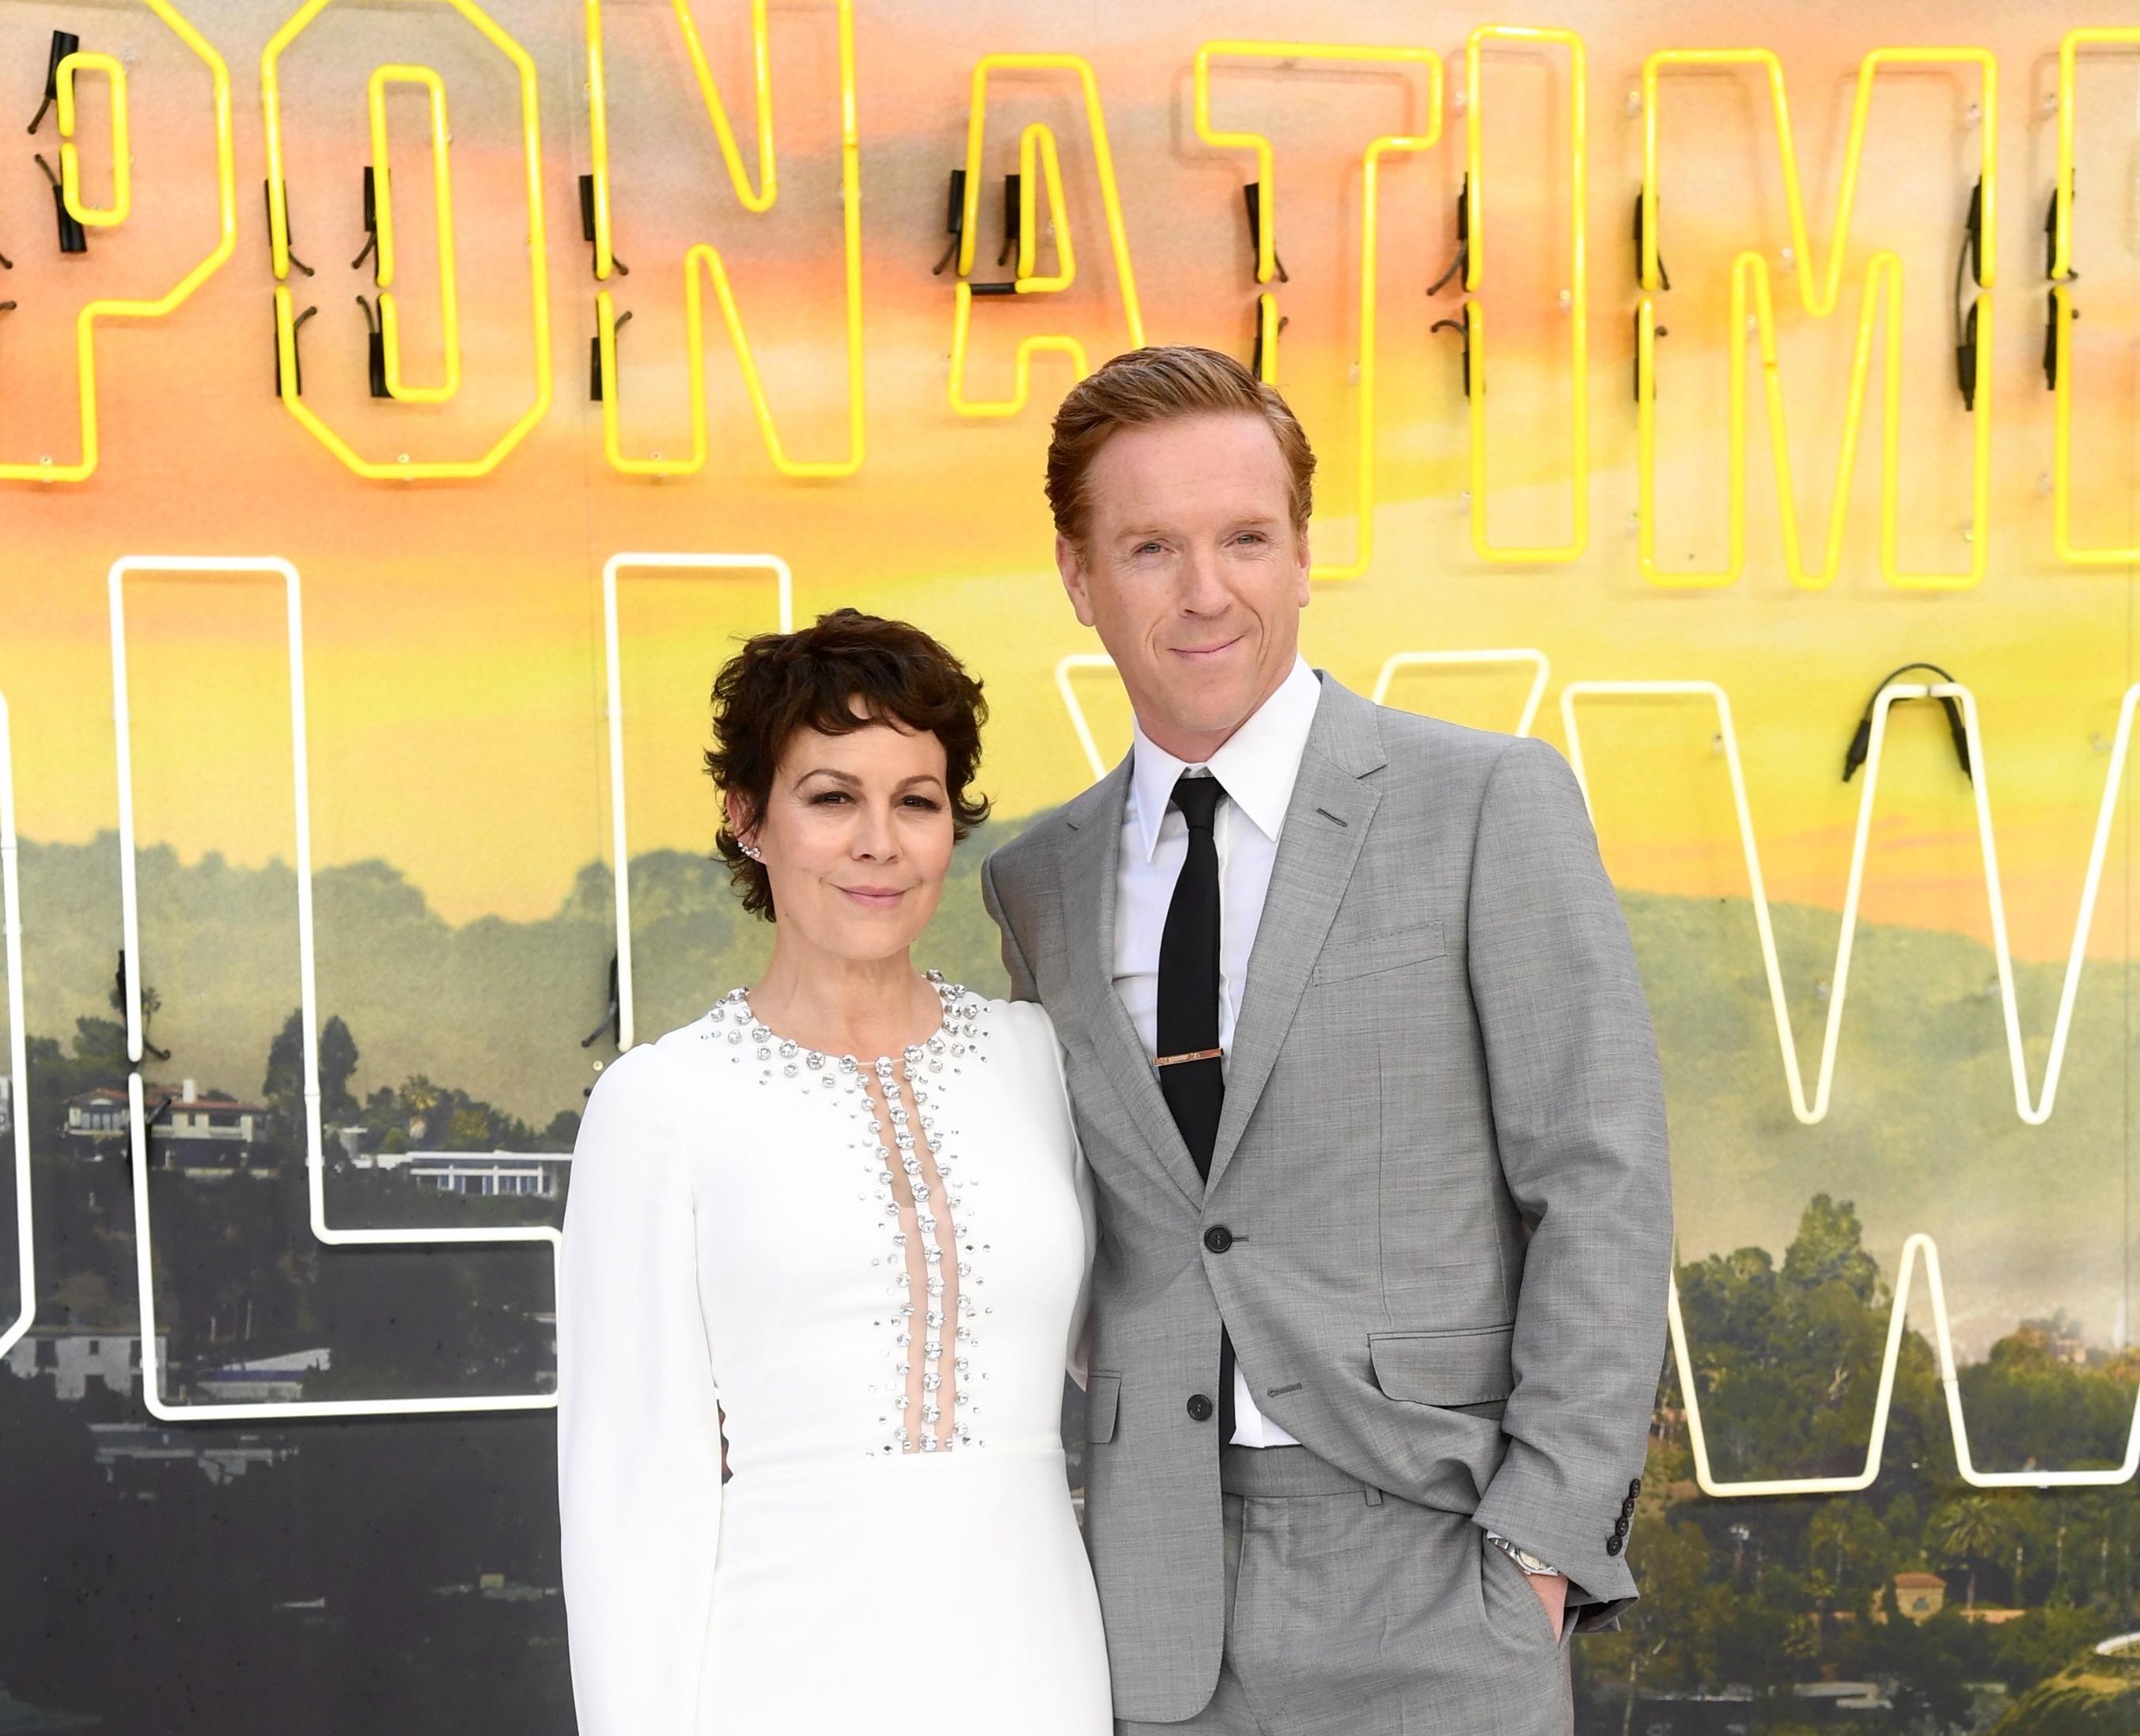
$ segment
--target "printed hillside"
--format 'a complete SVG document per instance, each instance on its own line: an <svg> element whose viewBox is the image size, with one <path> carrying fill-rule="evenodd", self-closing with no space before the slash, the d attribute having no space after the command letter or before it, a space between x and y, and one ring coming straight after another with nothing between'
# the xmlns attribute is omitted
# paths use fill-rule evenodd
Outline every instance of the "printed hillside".
<svg viewBox="0 0 2140 1736"><path fill-rule="evenodd" d="M1750 1244L1781 1247L1809 1194L1823 1189L1857 1200L1874 1252L1892 1276L1903 1236L1923 1229L1937 1237L1961 1346L1976 1355L2015 1320L2067 1308L2098 1345L2121 1338L2129 970L2096 965L2084 978L2054 1115L2039 1129L2017 1116L1993 958L1981 946L1950 934L1892 927L1860 928L1828 1115L1814 1128L1794 1122L1751 912L1746 902L1630 894L1623 901L1653 1007L1666 1075L1681 1258ZM341 1019L361 1057L348 1085L356 1099L422 1075L542 1129L579 1106L611 1045L604 1020L614 919L609 871L590 863L558 909L543 921L446 922L390 864L373 861L321 870L314 881L320 1017ZM297 1002L295 878L284 865L238 869L213 854L189 865L160 847L140 853L144 966L160 1002L150 1034L172 1055L154 1075L246 1099L262 1094L263 1059ZM631 872L640 1036L683 1023L758 967L770 930L739 913L720 865L675 851L636 858ZM107 834L84 846L23 843L22 872L29 1033L66 1041L79 1016L107 1017L119 935L115 840ZM1004 981L976 882L981 858L1018 828L987 826L958 853L952 886L919 954L955 979L999 993ZM1774 922L1808 1097L1814 1092L1838 922L1832 912L1785 906ZM2016 985L2032 1091L2043 1079L2061 967L2017 964ZM33 1104L31 1123L42 1138L57 1107Z"/></svg>
<svg viewBox="0 0 2140 1736"><path fill-rule="evenodd" d="M616 922L611 872L589 863L557 910L542 921L517 922L491 916L456 927L439 917L397 869L375 859L317 872L312 892L321 1020L341 1016L361 1048L356 1094L420 1074L453 1084L541 1127L561 1110L578 1110L600 1063L615 1054L606 1016ZM214 853L184 865L167 847L139 853L143 976L159 998L150 1038L173 1055L154 1073L243 1097L262 1090L261 1060L299 999L296 876L280 861L257 869L234 868ZM695 1017L714 999L756 975L771 942L770 927L740 913L723 864L677 851L636 857L631 871L637 1035L643 1040ZM21 858L27 1030L64 1039L82 1016L108 1019L120 936L116 836L106 833L85 846L22 843ZM996 993L1004 986L994 932L981 907L977 877L982 855L1017 829L985 826L959 851L941 914L919 954L948 976Z"/></svg>

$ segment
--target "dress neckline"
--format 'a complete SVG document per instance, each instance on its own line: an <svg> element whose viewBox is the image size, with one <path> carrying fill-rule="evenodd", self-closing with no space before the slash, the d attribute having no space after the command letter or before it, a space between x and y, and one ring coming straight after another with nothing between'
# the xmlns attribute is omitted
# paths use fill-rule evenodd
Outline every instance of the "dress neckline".
<svg viewBox="0 0 2140 1736"><path fill-rule="evenodd" d="M813 1050L773 1030L751 1008L746 987L734 987L710 1014L717 1024L729 1022L731 1043L748 1040L758 1046L759 1059L782 1060L785 1074L793 1078L801 1065L818 1075L832 1071L855 1075L867 1067L881 1071L902 1059L910 1068L926 1065L931 1072L939 1070L945 1054L963 1055L975 1035L974 1025L980 1010L979 1001L961 985L947 982L941 971L932 969L922 973L940 999L940 1012L937 1027L918 1044L908 1045L896 1056L890 1054L867 1060L852 1054L837 1054Z"/></svg>

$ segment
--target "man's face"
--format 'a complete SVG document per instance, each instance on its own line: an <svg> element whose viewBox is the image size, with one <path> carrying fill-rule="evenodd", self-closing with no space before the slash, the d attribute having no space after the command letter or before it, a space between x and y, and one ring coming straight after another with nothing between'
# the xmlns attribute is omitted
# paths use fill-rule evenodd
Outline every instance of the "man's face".
<svg viewBox="0 0 2140 1736"><path fill-rule="evenodd" d="M1080 622L1095 628L1116 665L1145 731L1162 749L1194 764L1207 760L1284 680L1297 657L1299 614L1309 600L1309 548L1292 525L1289 476L1275 436L1262 416L1219 411L1119 430L1096 454L1087 475L1088 514L1082 547L1058 536L1058 566Z"/></svg>

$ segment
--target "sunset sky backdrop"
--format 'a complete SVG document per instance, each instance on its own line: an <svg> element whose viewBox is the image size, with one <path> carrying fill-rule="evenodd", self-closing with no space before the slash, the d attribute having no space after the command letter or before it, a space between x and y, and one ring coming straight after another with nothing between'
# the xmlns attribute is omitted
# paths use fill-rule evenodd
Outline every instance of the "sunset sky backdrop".
<svg viewBox="0 0 2140 1736"><path fill-rule="evenodd" d="M1147 332L1247 354L1254 298L1240 192L1248 155L1201 145L1190 123L1197 44L1301 29L1299 9L881 4L857 8L869 460L847 481L793 482L773 471L717 320L709 322L713 454L697 478L655 483L613 475L585 383L594 287L574 179L588 165L583 18L577 7L498 6L539 69L556 400L547 416L489 479L474 483L372 484L350 474L279 406L273 394L258 55L279 15L239 0L207 0L190 13L232 72L239 234L235 257L171 318L100 329L104 463L82 485L0 489L0 681L16 716L19 824L28 836L80 840L115 823L106 570L117 556L151 552L280 553L304 573L317 860L384 857L454 920L554 907L583 863L606 856L599 569L616 549L774 550L793 563L798 617L854 602L943 634L987 679L994 718L985 774L1002 813L1019 814L1072 794L1087 776L1052 671L1094 642L1061 601L1038 483L1060 358L1043 358L1023 416L955 417L945 404L950 275L933 277L975 58L994 50L1081 53L1095 65L1106 110ZM1907 595L1882 583L1876 557L1879 357L1857 470L1843 577L1801 593L1784 577L1760 386L1750 386L1748 569L1737 584L1688 594L1647 584L1635 566L1630 211L1639 184L1641 120L1633 111L1643 56L1664 47L1740 44L1745 9L1720 5L1540 7L1523 21L1588 30L1592 533L1587 555L1561 567L1495 567L1474 555L1466 533L1467 433L1450 317L1455 289L1423 297L1453 252L1467 15L1361 4L1343 17L1347 40L1423 42L1444 55L1449 76L1442 145L1384 165L1375 558L1364 578L1320 588L1306 649L1340 678L1365 687L1389 652L1531 646L1550 656L1554 692L1570 678L1714 678L1731 691L1772 898L1839 904L1858 789L1838 779L1843 746L1875 680L1926 657L1977 692L2016 946L2060 953L2069 934L2118 697L2132 676L2131 573L2061 568L2052 556L2050 399L2041 386L2042 208L2051 185L2058 31L2118 9L1884 7L1877 38L1845 7L1803 7L1767 21L1784 60L1816 258L1825 252L1859 58L1912 40L1984 44L2000 56L1990 574L1980 589ZM282 58L307 401L375 457L467 455L508 425L532 391L517 90L507 64L446 4L331 7ZM1661 235L1673 285L1660 346L1660 557L1706 565L1721 557L1728 273L1751 246L1775 279L1799 514L1819 548L1865 263L1883 247L1903 261L1903 560L1938 566L1966 557L1967 420L1953 386L1951 293L1962 216L1983 144L1974 72L1902 71L1882 81L1836 314L1809 319L1781 250L1789 243L1765 87L1741 70L1666 81ZM626 439L634 451L682 446L685 432L681 258L709 239L729 261L791 451L816 456L842 442L835 13L828 0L771 12L780 199L770 213L742 210L714 146L667 0L612 0L606 7ZM0 448L72 455L75 312L92 295L154 293L214 239L208 78L145 7L99 8L85 42L134 61L135 215L67 260L26 147L0 165L0 219L19 307L0 329ZM1277 150L1283 384L1323 457L1318 550L1342 557L1356 536L1354 432L1361 150L1422 122L1417 78L1382 68L1228 66L1214 80L1219 125L1268 130ZM288 855L280 602L269 586L145 583L130 604L143 838L242 862ZM1496 47L1487 58L1487 283L1495 532L1504 541L1564 534L1569 283L1565 55ZM362 85L382 60L434 65L447 77L467 386L444 406L376 405L364 397L358 175L367 157ZM2136 59L2091 59L2081 81L2077 532L2128 541L2133 515L2135 245L2140 211L2132 140ZM710 794L695 773L704 690L734 634L772 623L770 584L745 579L628 582L624 611L633 847L703 848ZM1602 706L1586 725L1601 832L1614 871L1632 887L1743 895L1745 875L1711 724L1691 702ZM1097 358L1124 345L1121 288L1109 261L1082 103L1063 73L998 75L977 279L999 275L999 177L1028 120L1055 127L1078 243L1077 283L1063 294L977 308L971 391L1007 391L1016 337L1068 330ZM1897 754L1884 785L1867 916L1984 935L1985 902L1967 791L1929 712L1899 719ZM412 373L437 363L427 149L419 96L392 98L402 301ZM1394 701L1505 728L1524 676L1516 669L1400 681ZM698 10L749 161L749 12ZM33 106L47 32L81 10L13 3L0 18L22 107ZM1104 675L1083 682L1105 746L1126 740L1126 711ZM86 80L83 154L101 187L104 96ZM2108 899L2092 943L2125 952L2125 900Z"/></svg>

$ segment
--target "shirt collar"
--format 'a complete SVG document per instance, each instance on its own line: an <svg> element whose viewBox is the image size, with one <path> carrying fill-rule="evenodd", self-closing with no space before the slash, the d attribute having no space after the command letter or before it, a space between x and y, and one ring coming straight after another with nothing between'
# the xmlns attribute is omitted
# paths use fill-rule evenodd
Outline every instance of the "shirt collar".
<svg viewBox="0 0 2140 1736"><path fill-rule="evenodd" d="M1222 783L1230 798L1268 839L1277 842L1319 703L1322 684L1304 661L1298 657L1284 681L1203 765ZM1151 860L1176 781L1192 766L1152 743L1133 717L1132 764L1129 805L1144 860Z"/></svg>

